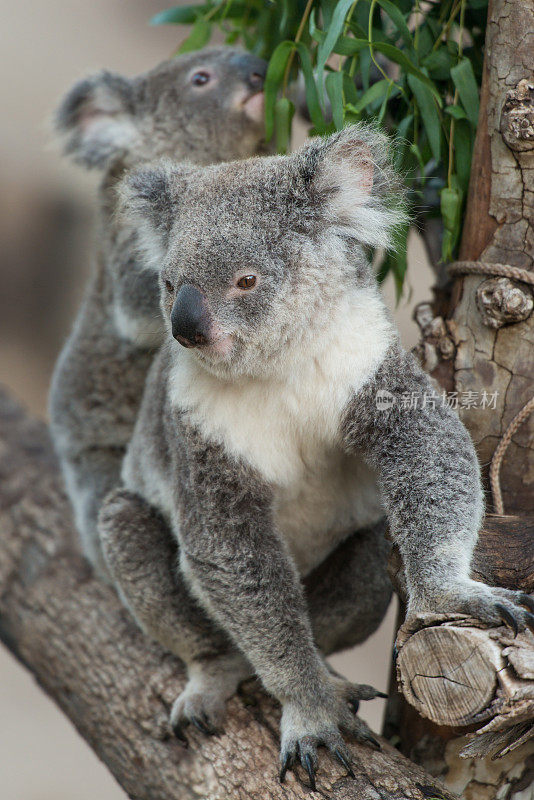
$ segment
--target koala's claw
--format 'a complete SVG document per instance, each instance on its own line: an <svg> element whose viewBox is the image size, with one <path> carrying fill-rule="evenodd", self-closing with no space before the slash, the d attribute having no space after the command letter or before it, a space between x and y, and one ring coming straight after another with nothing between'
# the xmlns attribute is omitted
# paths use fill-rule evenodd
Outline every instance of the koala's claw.
<svg viewBox="0 0 534 800"><path fill-rule="evenodd" d="M372 734L368 726L363 720L357 718L352 720L352 724L346 726L346 729L351 736L362 744L371 745L377 750L381 750L381 744Z"/></svg>
<svg viewBox="0 0 534 800"><path fill-rule="evenodd" d="M189 742L183 731L183 726L179 723L177 723L171 727L175 736L185 748L189 748Z"/></svg>
<svg viewBox="0 0 534 800"><path fill-rule="evenodd" d="M315 767L310 753L306 753L303 758L304 765L309 777L311 791L316 791L315 771Z"/></svg>
<svg viewBox="0 0 534 800"><path fill-rule="evenodd" d="M382 747L380 743L376 738L369 734L363 736L363 741L372 745L373 745L375 749L381 751Z"/></svg>
<svg viewBox="0 0 534 800"><path fill-rule="evenodd" d="M513 632L514 636L517 636L518 632L528 627L534 633L534 613L534 600L527 594L512 590L502 589L493 589L492 591L497 595L496 598L499 602L494 603L494 609L500 621L509 626Z"/></svg>
<svg viewBox="0 0 534 800"><path fill-rule="evenodd" d="M183 730L190 724L194 725L199 731L208 736L220 735L222 731L222 724L224 717L224 698L214 694L202 694L192 690L189 683L175 702L172 708L170 718L171 726L177 738L182 742L187 741Z"/></svg>
<svg viewBox="0 0 534 800"><path fill-rule="evenodd" d="M206 735L213 736L220 735L221 732L217 728L210 724L206 714L203 714L202 717L195 716L191 716L190 720L193 725L199 730Z"/></svg>
<svg viewBox="0 0 534 800"><path fill-rule="evenodd" d="M365 722L356 716L353 711L361 699L369 700L384 694L371 686L354 684L336 675L330 673L324 684L321 694L307 703L288 702L283 705L281 724L281 759L280 782L285 779L287 771L291 769L299 762L308 775L310 787L315 790L318 761L318 749L323 746L343 766L350 777L355 777L351 762L351 754L343 739L346 736L364 745L370 745L380 750L380 745Z"/></svg>
<svg viewBox="0 0 534 800"><path fill-rule="evenodd" d="M355 715L358 713L360 704L359 700L348 698L348 703L352 711Z"/></svg>
<svg viewBox="0 0 534 800"><path fill-rule="evenodd" d="M464 614L479 620L489 626L498 626L503 624L509 627L515 636L527 627L534 632L534 599L524 592L498 587L491 587L474 580L469 580L458 584L442 588L422 604L411 601L407 619L420 613Z"/></svg>
<svg viewBox="0 0 534 800"><path fill-rule="evenodd" d="M339 749L335 748L333 751L334 756L340 761L347 771L348 776L354 779L356 777L349 760Z"/></svg>
<svg viewBox="0 0 534 800"><path fill-rule="evenodd" d="M534 612L534 598L525 593L521 593L519 597L519 602L531 612Z"/></svg>
<svg viewBox="0 0 534 800"><path fill-rule="evenodd" d="M286 755L280 771L279 778L280 783L284 782L288 770L292 767L293 761L293 757L291 753L287 753Z"/></svg>
<svg viewBox="0 0 534 800"><path fill-rule="evenodd" d="M497 603L495 607L499 614L503 622L511 627L514 633L514 637L518 635L519 630L519 626L517 621L515 617L503 604Z"/></svg>

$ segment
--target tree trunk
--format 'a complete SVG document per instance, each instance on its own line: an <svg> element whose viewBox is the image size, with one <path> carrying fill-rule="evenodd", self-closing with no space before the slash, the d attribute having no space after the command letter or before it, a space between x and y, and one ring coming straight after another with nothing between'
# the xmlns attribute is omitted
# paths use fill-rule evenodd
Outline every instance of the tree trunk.
<svg viewBox="0 0 534 800"><path fill-rule="evenodd" d="M527 405L534 394L534 315L531 283L516 280L510 276L470 274L455 277L448 313L432 318L428 304L415 310L424 338L417 350L423 364L448 392L457 392L460 416L470 431L477 448L490 501L490 466L497 447L511 423L523 408L525 412L509 435L510 443L492 468L494 493L500 482L505 513L520 515L523 538L519 550L509 549L494 582L506 586L506 564L510 566L508 586L519 589L521 573L530 573L534 551L534 523L532 515L534 508L534 418ZM514 266L534 276L534 4L532 0L490 0L479 120L460 258L462 262ZM426 721L398 697L390 705L388 731L396 730L402 738L403 751L436 774L441 774L447 786L470 800L534 799L534 745L532 741L494 761L458 757L469 740L443 724L447 718L424 708L441 726ZM500 641L472 628L470 657L481 658L471 679L467 660L462 666L467 681L481 695L469 697L469 703L487 708L495 701L495 670L513 695L512 681L526 679L527 693L532 691L532 641L527 633L514 642ZM453 636L458 648L457 664L469 638L465 628L454 631L454 623L445 623L446 631L440 626L427 629L427 639ZM487 737L475 737L464 753L469 756L485 740L489 752L500 751L489 730ZM533 727L534 707L526 712L527 729ZM438 692L432 680L421 686L421 691ZM515 647L528 655L513 665ZM405 661L401 665L407 676L415 668ZM400 630L400 642L407 646L406 631ZM507 530L500 533L506 548ZM443 683L445 671L436 678ZM499 482L498 460L502 460ZM510 521L502 517L504 527Z"/></svg>
<svg viewBox="0 0 534 800"><path fill-rule="evenodd" d="M72 545L72 515L61 487L61 480L44 425L29 418L4 392L0 394L0 637L21 662L31 670L45 691L54 699L130 796L139 800L183 800L196 797L205 800L302 800L311 796L303 773L289 774L283 787L278 782L278 706L251 681L230 704L225 735L208 739L195 730L188 732L190 747L186 750L170 732L167 719L170 706L186 681L181 663L142 635L112 589L98 582ZM384 740L381 753L360 745L351 745L357 779L351 779L324 753L318 775L318 796L340 800L421 800L429 796L451 800L455 799L420 768L410 762Z"/></svg>
<svg viewBox="0 0 534 800"><path fill-rule="evenodd" d="M490 3L480 113L466 216L460 255L461 261L479 261L483 264L505 264L533 273L534 240L534 3L530 0L494 0ZM476 444L488 488L489 465L495 449L511 421L534 395L534 322L532 290L529 284L502 277L468 275L456 278L448 319L423 323L423 335L428 347L422 360L445 388L459 393L459 411ZM515 433L503 461L501 478L504 506L507 513L534 513L534 414Z"/></svg>

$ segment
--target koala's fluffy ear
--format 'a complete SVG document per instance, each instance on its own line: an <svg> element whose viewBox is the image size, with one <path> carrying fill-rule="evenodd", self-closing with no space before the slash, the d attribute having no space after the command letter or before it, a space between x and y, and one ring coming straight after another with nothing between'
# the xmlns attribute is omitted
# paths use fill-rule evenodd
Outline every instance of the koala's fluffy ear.
<svg viewBox="0 0 534 800"><path fill-rule="evenodd" d="M178 213L187 175L194 168L187 164L175 164L166 158L152 164L144 165L129 172L120 182L118 188L118 213L134 224L138 233L138 239L148 265L159 271L166 252L170 233Z"/></svg>
<svg viewBox="0 0 534 800"><path fill-rule="evenodd" d="M134 93L132 83L120 75L104 71L94 76L78 82L65 97L57 111L55 121L56 128L65 140L64 151L73 157L75 161L89 168L96 167L104 167L110 158L131 147L140 136L135 121Z"/></svg>
<svg viewBox="0 0 534 800"><path fill-rule="evenodd" d="M331 224L340 228L356 238L363 244L373 247L391 247L394 230L406 220L403 185L391 162L389 139L373 127L361 124L351 126L324 139L316 139L303 147L299 154L303 160L302 165L315 203L319 203L323 214Z"/></svg>

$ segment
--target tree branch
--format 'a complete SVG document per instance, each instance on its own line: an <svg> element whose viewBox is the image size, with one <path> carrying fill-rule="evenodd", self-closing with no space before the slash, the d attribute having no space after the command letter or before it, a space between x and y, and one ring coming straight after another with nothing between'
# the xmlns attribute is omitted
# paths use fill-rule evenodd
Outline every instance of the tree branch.
<svg viewBox="0 0 534 800"><path fill-rule="evenodd" d="M303 774L289 775L283 788L277 781L279 708L253 683L249 683L239 697L230 702L226 734L210 740L195 730L189 733L190 747L186 750L170 733L167 720L170 705L185 684L184 670L176 659L143 637L111 588L95 580L87 564L75 551L72 521L45 426L27 416L5 392L0 392L0 586L0 637L61 708L130 796L140 800L167 800L193 798L208 800L244 800L266 798L290 800L310 797ZM384 741L382 753L354 744L352 748L357 779L351 780L325 754L317 777L321 796L341 800L419 800L430 795L447 799L454 797Z"/></svg>

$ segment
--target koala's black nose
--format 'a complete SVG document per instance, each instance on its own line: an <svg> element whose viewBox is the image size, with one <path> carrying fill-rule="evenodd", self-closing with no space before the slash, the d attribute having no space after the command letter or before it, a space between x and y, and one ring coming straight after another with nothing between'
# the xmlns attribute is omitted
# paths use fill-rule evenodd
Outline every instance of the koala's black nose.
<svg viewBox="0 0 534 800"><path fill-rule="evenodd" d="M179 289L171 311L171 317L172 335L179 343L186 347L196 347L207 343L209 336L209 316L206 299L202 292L191 284L185 284Z"/></svg>
<svg viewBox="0 0 534 800"><path fill-rule="evenodd" d="M267 62L260 58L249 54L244 53L235 56L232 60L233 65L237 68L241 77L248 87L254 91L262 91L267 69Z"/></svg>

